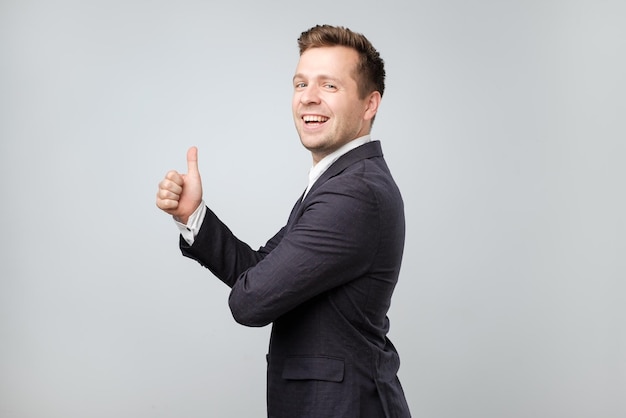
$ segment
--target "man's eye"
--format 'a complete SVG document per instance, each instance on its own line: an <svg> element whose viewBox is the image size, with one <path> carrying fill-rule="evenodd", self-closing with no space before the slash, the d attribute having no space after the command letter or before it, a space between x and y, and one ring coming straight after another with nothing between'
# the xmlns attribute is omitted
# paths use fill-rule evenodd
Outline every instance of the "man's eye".
<svg viewBox="0 0 626 418"><path fill-rule="evenodd" d="M333 84L326 84L326 88L334 90L335 88L336 90L336 86Z"/></svg>
<svg viewBox="0 0 626 418"><path fill-rule="evenodd" d="M299 82L295 84L295 87L298 88L302 88L306 87L306 83L302 82Z"/></svg>

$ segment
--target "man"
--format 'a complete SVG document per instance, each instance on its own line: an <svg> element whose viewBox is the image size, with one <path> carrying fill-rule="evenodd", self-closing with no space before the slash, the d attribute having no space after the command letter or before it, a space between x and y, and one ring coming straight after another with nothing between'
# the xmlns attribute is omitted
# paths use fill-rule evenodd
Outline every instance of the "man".
<svg viewBox="0 0 626 418"><path fill-rule="evenodd" d="M346 28L325 25L311 28L298 39L300 56L293 82L294 92L292 106L295 125L303 145L311 152L313 161L308 188L294 206L285 226L256 252L236 237L203 202L201 181L197 165L197 150L194 146L187 152L188 172L185 176L171 170L159 184L157 206L175 218L181 231L180 247L184 255L198 261L231 288L229 305L236 321L247 326L263 326L273 323L268 355L267 390L268 416L272 418L339 417L360 418L411 417L398 377L399 358L393 344L386 338L390 323L386 316L399 274L404 244L405 224L402 198L383 158L380 143L370 139L370 131L384 91L385 70L383 60L365 37Z"/></svg>

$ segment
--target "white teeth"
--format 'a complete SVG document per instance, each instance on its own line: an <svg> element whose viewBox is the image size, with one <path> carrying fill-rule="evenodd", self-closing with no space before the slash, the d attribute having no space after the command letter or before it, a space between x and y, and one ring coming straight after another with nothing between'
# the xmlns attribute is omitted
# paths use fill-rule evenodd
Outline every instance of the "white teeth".
<svg viewBox="0 0 626 418"><path fill-rule="evenodd" d="M324 122L328 120L329 118L327 117L315 115L306 115L304 116L303 117L303 121L306 122Z"/></svg>

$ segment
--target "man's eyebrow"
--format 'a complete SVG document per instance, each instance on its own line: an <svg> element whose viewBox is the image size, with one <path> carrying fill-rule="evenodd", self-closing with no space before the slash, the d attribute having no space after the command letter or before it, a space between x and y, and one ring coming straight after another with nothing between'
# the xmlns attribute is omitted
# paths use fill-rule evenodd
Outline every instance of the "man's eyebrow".
<svg viewBox="0 0 626 418"><path fill-rule="evenodd" d="M314 77L312 78L320 80L326 80L338 82L341 81L340 79L335 76L333 76L321 74ZM307 79L309 78L305 75L301 73L298 73L294 75L293 80L300 79Z"/></svg>

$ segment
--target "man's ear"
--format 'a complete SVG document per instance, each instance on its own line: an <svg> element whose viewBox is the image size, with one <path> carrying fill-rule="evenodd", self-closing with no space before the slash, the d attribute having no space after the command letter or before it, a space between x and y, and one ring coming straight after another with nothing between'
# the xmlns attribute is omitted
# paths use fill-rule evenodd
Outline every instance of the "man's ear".
<svg viewBox="0 0 626 418"><path fill-rule="evenodd" d="M380 92L374 91L368 95L367 100L367 106L365 110L364 116L364 120L372 120L375 116L377 112L382 98Z"/></svg>

